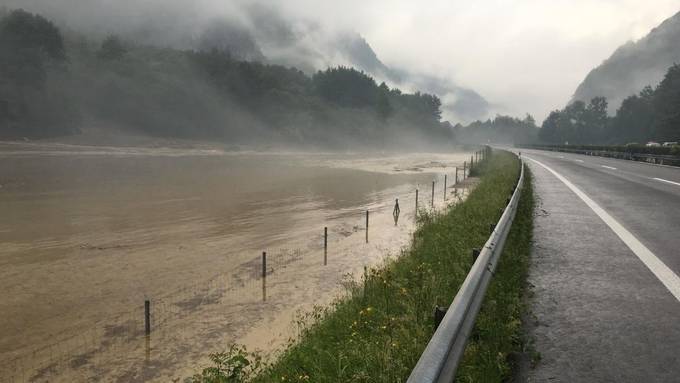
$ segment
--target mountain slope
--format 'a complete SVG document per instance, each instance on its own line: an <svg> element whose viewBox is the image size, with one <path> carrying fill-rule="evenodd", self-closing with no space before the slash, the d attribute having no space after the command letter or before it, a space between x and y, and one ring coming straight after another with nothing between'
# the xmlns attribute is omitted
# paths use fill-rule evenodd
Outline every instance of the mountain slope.
<svg viewBox="0 0 680 383"><path fill-rule="evenodd" d="M609 112L613 113L620 106L623 99L638 92L647 85L656 86L662 79L669 67L680 61L680 12L665 21L643 38L636 42L630 42L617 49L612 56L590 72L582 83L577 88L572 101L577 100L588 101L594 97L603 96L609 100Z"/></svg>
<svg viewBox="0 0 680 383"><path fill-rule="evenodd" d="M387 66L379 58L368 42L360 35L356 33L341 34L333 45L340 54L351 66L361 69L376 78L387 82L394 86L410 89L416 89L439 96L442 100L442 107L445 117L460 122L468 122L487 118L490 113L490 104L479 94L473 90L462 87L448 79Z"/></svg>

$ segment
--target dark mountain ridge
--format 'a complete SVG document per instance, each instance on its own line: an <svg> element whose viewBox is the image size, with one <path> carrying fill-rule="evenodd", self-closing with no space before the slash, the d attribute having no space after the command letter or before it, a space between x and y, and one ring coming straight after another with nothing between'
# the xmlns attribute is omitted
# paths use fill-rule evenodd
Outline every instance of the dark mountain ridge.
<svg viewBox="0 0 680 383"><path fill-rule="evenodd" d="M639 92L647 85L654 87L661 81L668 70L674 63L680 63L680 12L661 23L643 38L635 42L629 42L620 47L606 60L599 66L591 71L575 91L572 101L578 100L587 102L596 97L606 97L609 103L609 113L613 114L618 108L626 97Z"/></svg>

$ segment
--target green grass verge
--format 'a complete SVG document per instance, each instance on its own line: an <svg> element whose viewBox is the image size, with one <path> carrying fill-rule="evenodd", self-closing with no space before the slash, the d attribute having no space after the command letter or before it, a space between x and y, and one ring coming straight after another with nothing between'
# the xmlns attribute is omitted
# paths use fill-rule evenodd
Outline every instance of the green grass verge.
<svg viewBox="0 0 680 383"><path fill-rule="evenodd" d="M489 225L497 221L519 173L519 163L514 156L506 152L495 152L488 160L481 163L476 169L482 180L467 200L436 216L424 216L415 234L412 246L399 258L380 269L372 270L359 282L349 286L349 296L325 308L319 308L302 319L302 335L287 348L273 364L261 368L252 380L256 382L397 382L406 380L434 331L432 313L435 305L449 305L459 288L472 264L471 249L482 247L489 235ZM458 382L499 382L507 379L512 372L511 355L524 349L521 333L522 298L528 266L532 231L533 197L531 178L528 174L516 218L495 276L490 286L473 334L458 371ZM228 382L240 380L236 379L196 379L203 382Z"/></svg>

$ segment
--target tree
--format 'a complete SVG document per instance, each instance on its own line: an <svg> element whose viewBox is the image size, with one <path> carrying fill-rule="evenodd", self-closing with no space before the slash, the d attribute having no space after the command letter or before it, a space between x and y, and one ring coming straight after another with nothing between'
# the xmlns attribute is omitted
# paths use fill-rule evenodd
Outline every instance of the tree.
<svg viewBox="0 0 680 383"><path fill-rule="evenodd" d="M601 141L604 136L608 121L608 117L607 113L608 105L606 98L602 97L594 97L588 104L583 114L583 124L585 131L581 133L582 143L588 143L593 144Z"/></svg>
<svg viewBox="0 0 680 383"><path fill-rule="evenodd" d="M51 60L60 62L65 59L64 47L61 33L51 22L38 15L34 15L22 10L14 10L0 21L0 76L6 81L20 88L30 87L38 89L43 86L45 78L45 65Z"/></svg>
<svg viewBox="0 0 680 383"><path fill-rule="evenodd" d="M379 91L378 86L372 78L363 72L360 72L354 69L340 66L336 68L328 68L327 70L317 72L312 78L317 94L326 100L337 104L341 106L357 108L366 107L373 107L378 104Z"/></svg>
<svg viewBox="0 0 680 383"><path fill-rule="evenodd" d="M53 74L59 72L66 57L61 33L52 23L41 16L32 14L22 10L14 10L0 19L0 101L2 112L0 112L0 136L11 137L28 137L63 134L72 130L72 123L76 117L76 112L61 89L51 89L47 87L48 70Z"/></svg>
<svg viewBox="0 0 680 383"><path fill-rule="evenodd" d="M624 99L616 114L607 130L606 142L622 144L635 142L640 143L646 142L652 138L652 127L655 119L652 101L653 101L654 91L650 86L646 86L638 95L633 95Z"/></svg>
<svg viewBox="0 0 680 383"><path fill-rule="evenodd" d="M674 64L669 70L657 88L653 97L653 106L656 117L656 121L653 134L656 139L662 141L680 141L680 65Z"/></svg>
<svg viewBox="0 0 680 383"><path fill-rule="evenodd" d="M119 37L114 35L110 35L104 39L98 52L98 57L107 60L118 60L122 58L125 54L127 50L122 42Z"/></svg>
<svg viewBox="0 0 680 383"><path fill-rule="evenodd" d="M566 143L575 144L593 144L602 140L609 122L609 118L607 115L607 102L605 98L601 97L595 97L586 106L585 102L578 100L568 105L562 110L553 111L543 123L539 136L540 139L546 142L562 144Z"/></svg>
<svg viewBox="0 0 680 383"><path fill-rule="evenodd" d="M378 97L376 103L375 107L377 112L381 118L386 119L393 113L393 108L389 101L389 97L390 91L385 82L382 82L379 87Z"/></svg>

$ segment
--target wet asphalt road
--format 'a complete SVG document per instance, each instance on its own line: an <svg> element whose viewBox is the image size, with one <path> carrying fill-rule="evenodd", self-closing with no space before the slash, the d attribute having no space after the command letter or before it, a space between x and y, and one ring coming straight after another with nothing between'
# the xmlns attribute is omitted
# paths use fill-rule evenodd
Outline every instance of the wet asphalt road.
<svg viewBox="0 0 680 383"><path fill-rule="evenodd" d="M680 275L680 169L619 160L563 153L522 150L523 155L533 174L537 200L532 264L529 281L533 286L531 300L532 314L529 320L528 330L541 357L536 367L522 373L522 380L535 382L680 382L680 302L660 280L589 206L553 174L528 158L539 161L564 177L588 196L643 244L676 275Z"/></svg>

